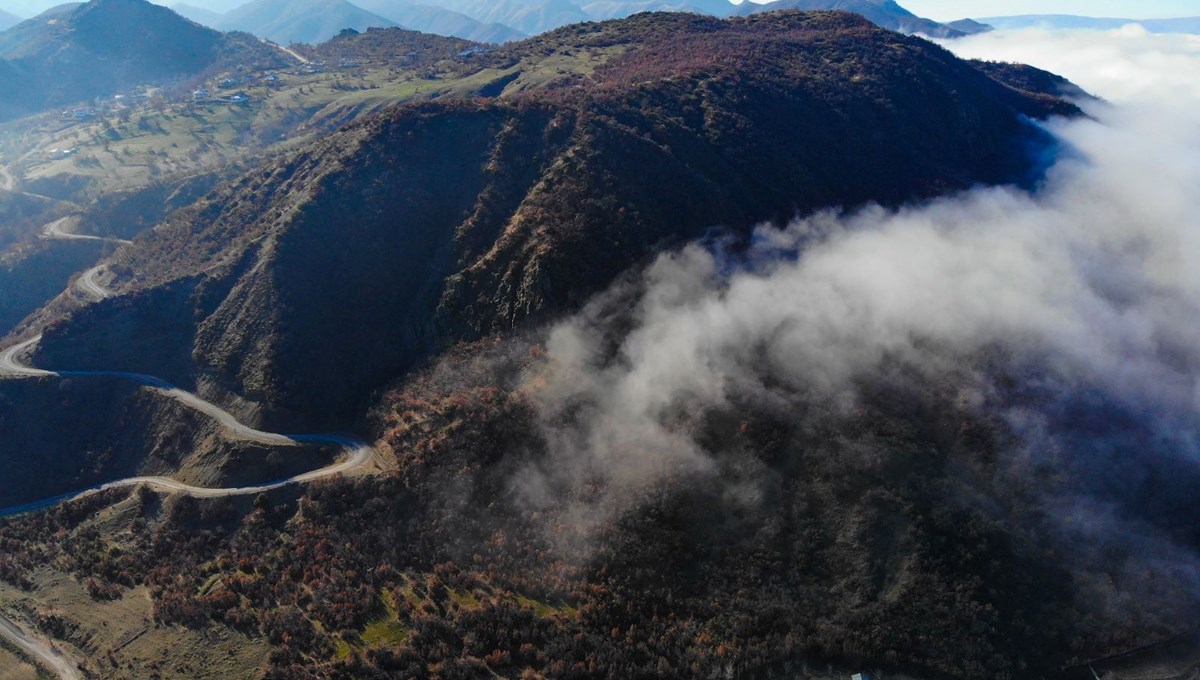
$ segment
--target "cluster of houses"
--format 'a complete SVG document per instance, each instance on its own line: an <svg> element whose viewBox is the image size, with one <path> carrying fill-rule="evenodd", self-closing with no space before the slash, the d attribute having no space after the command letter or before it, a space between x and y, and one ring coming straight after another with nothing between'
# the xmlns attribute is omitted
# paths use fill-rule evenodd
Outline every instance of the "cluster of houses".
<svg viewBox="0 0 1200 680"><path fill-rule="evenodd" d="M191 91L191 95L185 95L182 101L194 103L225 103L244 106L252 101L252 97L239 89L246 85L261 84L275 86L283 82L277 73L258 74L248 73L246 66L239 66L234 73L220 79L213 89L211 85ZM86 122L98 119L105 114L110 114L150 101L153 92L147 88L125 95L116 95L105 100L97 100L90 104L61 110L60 119L66 122ZM325 61L313 61L303 65L295 72L296 77L325 72ZM359 61L354 59L343 59L337 66L338 70L347 70L361 66Z"/></svg>
<svg viewBox="0 0 1200 680"><path fill-rule="evenodd" d="M242 92L235 93L227 96L218 96L214 97L211 91L203 87L192 92L190 98L193 103L209 103L222 102L239 105L248 104L251 100L250 96Z"/></svg>
<svg viewBox="0 0 1200 680"><path fill-rule="evenodd" d="M60 118L64 120L72 120L80 122L94 119L97 114L97 108L90 106L81 106L62 111Z"/></svg>
<svg viewBox="0 0 1200 680"><path fill-rule="evenodd" d="M117 94L108 99L98 98L90 105L81 105L63 110L60 114L60 119L64 121L84 122L93 120L105 113L115 113L126 109L135 104L145 103L152 97L152 90L142 90L131 94Z"/></svg>

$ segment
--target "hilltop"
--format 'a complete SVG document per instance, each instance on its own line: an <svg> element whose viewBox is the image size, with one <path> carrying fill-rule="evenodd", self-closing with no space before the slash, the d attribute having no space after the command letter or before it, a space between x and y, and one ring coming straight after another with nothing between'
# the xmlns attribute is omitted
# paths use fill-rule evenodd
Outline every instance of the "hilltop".
<svg viewBox="0 0 1200 680"><path fill-rule="evenodd" d="M433 5L402 0L359 0L356 4L371 12L387 18L407 28L433 34L456 37L483 43L505 43L523 38L527 35L514 28L498 23L487 23L477 20L462 13Z"/></svg>
<svg viewBox="0 0 1200 680"><path fill-rule="evenodd" d="M296 155L253 171L172 218L110 264L120 290L136 293L124 305L85 309L52 325L40 348L50 364L104 365L158 374L184 384L202 383L215 394L256 403L270 421L344 423L382 382L452 342L520 328L574 308L633 264L665 246L700 236L715 225L741 232L764 220L781 220L822 207L878 201L893 204L976 184L1022 180L1033 170L1021 149L1041 138L1022 118L1075 113L1075 107L1050 95L1012 88L926 41L882 30L846 13L772 13L729 20L679 14L646 14L627 20L565 28L494 52L462 57L478 61L478 99L402 106L347 128ZM132 354L105 343L103 329L165 314L154 333L156 349ZM172 301L188 300L195 313L181 318Z"/></svg>
<svg viewBox="0 0 1200 680"><path fill-rule="evenodd" d="M918 33L940 38L961 37L966 33L931 20L919 17L902 7L893 0L775 0L764 4L746 3L738 6L736 13L742 15L783 10L839 10L853 12L861 15L881 27L905 33Z"/></svg>
<svg viewBox="0 0 1200 680"><path fill-rule="evenodd" d="M389 63L403 58L412 63L434 63L455 58L464 51L483 48L481 44L471 41L396 28L371 28L361 33L351 30L345 30L332 39L313 47L297 46L300 52L314 59L332 62Z"/></svg>

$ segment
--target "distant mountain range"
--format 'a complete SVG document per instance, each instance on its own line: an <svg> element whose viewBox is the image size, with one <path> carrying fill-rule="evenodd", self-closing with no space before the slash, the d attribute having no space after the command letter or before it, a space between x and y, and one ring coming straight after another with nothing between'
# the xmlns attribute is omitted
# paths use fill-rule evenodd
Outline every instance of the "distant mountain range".
<svg viewBox="0 0 1200 680"><path fill-rule="evenodd" d="M0 31L4 31L14 26L22 20L20 17L0 9Z"/></svg>
<svg viewBox="0 0 1200 680"><path fill-rule="evenodd" d="M222 30L240 30L281 43L318 43L330 39L346 28L362 32L371 27L397 27L395 22L367 11L345 0L255 0L221 16L215 27Z"/></svg>
<svg viewBox="0 0 1200 680"><path fill-rule="evenodd" d="M527 34L503 23L482 21L460 12L430 4L423 4L406 0L358 0L355 4L369 11L413 30L487 43L502 43L525 38Z"/></svg>
<svg viewBox="0 0 1200 680"><path fill-rule="evenodd" d="M1177 33L1200 34L1200 17L1153 19L1103 18L1072 15L1038 14L983 18L978 20L997 29L1017 29L1039 27L1048 27L1058 29L1086 29L1109 30L1136 23L1155 33Z"/></svg>
<svg viewBox="0 0 1200 680"><path fill-rule="evenodd" d="M190 20L205 26L214 27L221 22L223 17L222 13L213 10L184 3L180 3L171 5L171 9L182 16Z"/></svg>
<svg viewBox="0 0 1200 680"><path fill-rule="evenodd" d="M778 0L764 5L746 1L738 6L726 0L426 0L307 0L298 3L280 0L257 0L224 14L215 12L209 2L203 7L185 3L172 6L180 13L197 22L221 30L242 30L283 43L299 42L316 43L332 38L340 29L396 26L487 43L502 43L545 32L569 24L623 18L646 11L688 12L723 17L789 9L810 10L843 10L859 13L880 26L907 33L921 33L937 37L955 37L987 29L968 21L951 27L917 16L890 0Z"/></svg>

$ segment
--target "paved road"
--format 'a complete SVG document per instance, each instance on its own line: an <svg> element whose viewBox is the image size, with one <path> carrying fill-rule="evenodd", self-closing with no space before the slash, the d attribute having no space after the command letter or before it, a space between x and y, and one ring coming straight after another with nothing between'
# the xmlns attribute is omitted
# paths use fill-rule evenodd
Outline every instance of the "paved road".
<svg viewBox="0 0 1200 680"><path fill-rule="evenodd" d="M0 615L0 636L30 655L35 661L56 673L62 680L84 680L84 676L76 663L68 658L48 643L38 638L31 636L13 622Z"/></svg>

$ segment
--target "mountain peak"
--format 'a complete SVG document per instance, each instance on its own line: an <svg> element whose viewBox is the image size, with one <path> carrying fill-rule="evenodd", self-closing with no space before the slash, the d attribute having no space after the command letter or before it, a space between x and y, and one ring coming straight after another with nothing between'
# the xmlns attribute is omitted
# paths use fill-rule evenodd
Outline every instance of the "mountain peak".
<svg viewBox="0 0 1200 680"><path fill-rule="evenodd" d="M110 94L133 85L157 82L187 74L197 73L217 63L232 39L184 18L167 8L142 0L92 0L87 3L42 14L0 34L0 59L10 62L15 67L0 79L0 90L10 97L4 116L20 115Z"/></svg>

